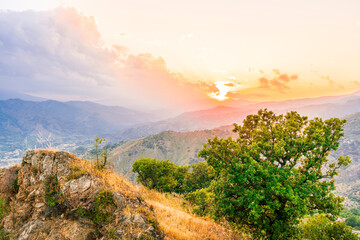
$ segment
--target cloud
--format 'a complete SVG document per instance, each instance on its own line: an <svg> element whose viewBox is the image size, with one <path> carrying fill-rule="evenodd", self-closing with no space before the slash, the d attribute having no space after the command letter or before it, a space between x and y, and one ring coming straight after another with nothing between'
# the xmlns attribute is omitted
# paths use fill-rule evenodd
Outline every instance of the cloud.
<svg viewBox="0 0 360 240"><path fill-rule="evenodd" d="M197 108L208 102L207 92L214 88L214 85L198 81L192 82L185 78L179 73L172 72L167 68L165 60L161 57L154 57L151 53L131 54L127 46L117 45L106 48L97 29L95 19L84 15L73 8L61 7L53 10L39 12L33 11L17 12L7 11L0 12L0 80L3 89L14 90L40 96L62 96L60 100L70 100L74 95L82 99L95 99L99 102L127 106L178 107L178 108L187 107ZM187 39L193 34L186 34Z"/></svg>
<svg viewBox="0 0 360 240"><path fill-rule="evenodd" d="M320 76L322 79L327 80L329 86L331 87L340 88L344 88L344 86L341 86L343 85L337 83L333 80L329 77L331 76Z"/></svg>
<svg viewBox="0 0 360 240"><path fill-rule="evenodd" d="M280 92L284 93L284 90L289 89L290 89L289 85L288 84L292 81L294 81L298 79L298 75L296 74L290 75L286 74L282 74L278 69L273 69L273 72L275 76L272 78L262 77L258 79L261 88L263 88L274 89Z"/></svg>
<svg viewBox="0 0 360 240"><path fill-rule="evenodd" d="M69 88L69 84L79 87L84 84L97 85L108 85L113 71L111 63L115 60L113 53L103 48L99 33L96 29L95 20L91 17L86 17L71 8L59 8L54 10L46 12L36 12L32 11L20 12L0 12L0 40L3 44L0 48L0 77L2 81L8 81L13 89L22 88L29 90L33 90L30 86L34 85L39 89L45 89L49 87L63 89Z"/></svg>

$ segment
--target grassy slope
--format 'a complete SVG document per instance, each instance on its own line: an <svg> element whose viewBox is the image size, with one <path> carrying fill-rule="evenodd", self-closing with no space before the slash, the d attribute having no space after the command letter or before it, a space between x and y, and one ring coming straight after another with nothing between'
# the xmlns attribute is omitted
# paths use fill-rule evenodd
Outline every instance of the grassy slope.
<svg viewBox="0 0 360 240"><path fill-rule="evenodd" d="M150 205L152 206L154 210L161 229L165 231L166 239L171 240L186 240L209 239L247 239L246 234L236 234L222 224L219 224L210 219L197 216L191 213L190 205L179 196L161 193L154 190L149 190L141 186L137 186L131 183L123 177L117 174L112 171L106 170L101 171L97 169L91 164L85 160L78 159L74 164L93 176L96 177L105 184L109 185L113 191L118 191L128 196L137 197L139 193L143 199Z"/></svg>

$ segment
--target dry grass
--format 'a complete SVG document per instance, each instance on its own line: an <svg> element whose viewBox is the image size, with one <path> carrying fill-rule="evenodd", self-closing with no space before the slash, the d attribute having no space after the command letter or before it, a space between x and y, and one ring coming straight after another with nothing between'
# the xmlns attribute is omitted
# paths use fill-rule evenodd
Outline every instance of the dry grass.
<svg viewBox="0 0 360 240"><path fill-rule="evenodd" d="M73 162L72 163L74 167L78 167L85 172L97 178L98 182L110 187L113 191L118 191L129 197L136 197L136 186L135 186L123 177L119 175L114 173L113 171L106 169L100 170L93 165L88 160L75 158Z"/></svg>
<svg viewBox="0 0 360 240"><path fill-rule="evenodd" d="M222 239L222 240L231 239L248 239L245 234L238 234L233 232L228 228L208 218L200 217L190 213L189 206L181 197L174 194L166 194L153 190L149 190L141 186L137 186L131 183L123 177L110 170L99 170L92 164L86 160L74 158L73 165L78 167L84 171L98 178L98 181L108 186L114 191L118 191L129 197L139 197L139 194L154 210L161 229L164 230L166 237L165 239L174 240Z"/></svg>
<svg viewBox="0 0 360 240"><path fill-rule="evenodd" d="M247 239L245 234L236 234L229 229L215 222L211 219L197 216L188 212L188 206L181 197L173 194L166 194L158 192L154 190L149 190L143 187L138 187L138 189L145 201L153 207L161 228L163 229L166 235L166 239L170 240L177 239L175 240L219 239Z"/></svg>

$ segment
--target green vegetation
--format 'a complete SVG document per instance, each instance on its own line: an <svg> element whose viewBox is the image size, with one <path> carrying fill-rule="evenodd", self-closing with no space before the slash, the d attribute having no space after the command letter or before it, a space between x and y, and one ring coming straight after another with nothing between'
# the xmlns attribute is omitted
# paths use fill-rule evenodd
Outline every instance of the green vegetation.
<svg viewBox="0 0 360 240"><path fill-rule="evenodd" d="M208 216L213 217L215 216L214 199L215 197L213 192L207 188L201 188L203 189L198 189L189 193L185 196L185 199L189 201L193 206L193 213L194 213L200 216Z"/></svg>
<svg viewBox="0 0 360 240"><path fill-rule="evenodd" d="M9 210L9 205L7 199L0 197L0 221L1 223L3 219L7 214L8 216ZM0 240L10 240L10 236L3 227L2 225L0 228Z"/></svg>
<svg viewBox="0 0 360 240"><path fill-rule="evenodd" d="M317 211L335 215L339 213L342 207L342 199L334 194L335 186L333 178L337 175L339 167L348 165L351 161L348 157L339 157L335 162L329 162L328 157L331 151L338 149L340 138L344 136L343 129L344 120L334 118L324 121L318 118L309 120L295 112L290 112L285 115L275 115L272 111L261 110L255 115L249 115L243 122L242 126L235 124L234 132L238 132L239 136L236 140L215 138L209 141L199 153L215 170L217 179L211 187L215 197L214 206L220 217L224 217L233 224L246 227L251 230L254 238L271 239L298 239L297 226L301 218L308 214L312 214Z"/></svg>
<svg viewBox="0 0 360 240"><path fill-rule="evenodd" d="M191 192L195 191L199 189L207 188L209 187L211 182L215 177L215 173L214 169L205 162L201 162L199 163L190 165L191 171L188 173L186 181L186 192Z"/></svg>
<svg viewBox="0 0 360 240"><path fill-rule="evenodd" d="M84 217L85 218L90 216L91 214L92 213L88 210L84 208L78 208L75 212L76 216L80 217Z"/></svg>
<svg viewBox="0 0 360 240"><path fill-rule="evenodd" d="M71 166L71 171L69 175L67 177L67 181L80 178L81 177L86 174L86 172L78 166L73 166L72 168Z"/></svg>
<svg viewBox="0 0 360 240"><path fill-rule="evenodd" d="M304 223L300 225L301 232L302 234L302 238L308 240L357 240L360 238L354 233L353 233L345 223L337 221L338 222L331 221L327 215L319 214L309 219Z"/></svg>
<svg viewBox="0 0 360 240"><path fill-rule="evenodd" d="M1 197L0 198L0 221L9 213L9 209L8 202L5 198Z"/></svg>
<svg viewBox="0 0 360 240"><path fill-rule="evenodd" d="M108 190L105 190L100 192L96 195L95 200L94 206L91 212L92 212L92 219L93 223L99 225L99 224L106 223L113 214L112 210L111 212L111 208L112 206L116 206L113 200L113 196L112 192Z"/></svg>
<svg viewBox="0 0 360 240"><path fill-rule="evenodd" d="M55 207L61 204L63 200L62 194L61 194L60 190L60 186L56 175L54 175L48 177L45 182L45 196L46 204L50 207Z"/></svg>
<svg viewBox="0 0 360 240"><path fill-rule="evenodd" d="M208 187L214 178L215 174L214 170L204 162L187 166L179 166L167 160L159 160L148 158L141 158L134 162L132 171L138 174L137 181L149 189L155 189L164 192L173 192L182 194L186 194L195 190Z"/></svg>
<svg viewBox="0 0 360 240"><path fill-rule="evenodd" d="M150 189L154 189L165 192L172 192L177 187L178 183L176 178L182 178L174 175L183 171L177 171L178 167L176 164L169 162L169 160L159 161L155 159L146 158L142 158L134 162L132 171L138 173L137 181L144 185L146 187Z"/></svg>
<svg viewBox="0 0 360 240"><path fill-rule="evenodd" d="M353 208L349 209L345 209L341 212L339 216L346 219L345 223L349 226L353 228L353 229L360 230L360 210L356 208Z"/></svg>
<svg viewBox="0 0 360 240"><path fill-rule="evenodd" d="M104 169L107 163L108 154L108 150L106 147L100 154L99 147L103 142L108 141L104 138L99 138L97 135L94 140L94 144L93 144L95 148L96 162L95 164L98 169ZM102 160L100 162L99 156L103 157L102 158Z"/></svg>

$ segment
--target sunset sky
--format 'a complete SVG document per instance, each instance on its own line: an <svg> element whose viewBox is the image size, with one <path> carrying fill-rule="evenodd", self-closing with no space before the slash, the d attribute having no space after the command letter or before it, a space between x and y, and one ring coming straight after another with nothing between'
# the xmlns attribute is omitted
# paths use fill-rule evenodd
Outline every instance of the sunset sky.
<svg viewBox="0 0 360 240"><path fill-rule="evenodd" d="M66 1L44 0L0 0L0 73L1 89L22 92L35 96L65 101L72 100L85 100L140 109L175 108L190 110L227 104L237 105L247 101L261 101L293 99L352 93L360 89L360 0L349 1L259 0L251 1L229 0L184 0L180 1L162 0L105 0L71 0Z"/></svg>

